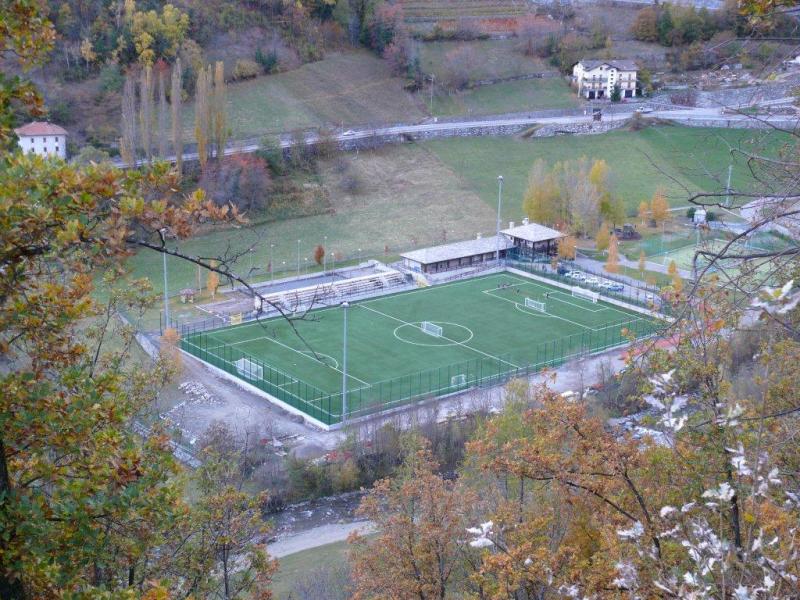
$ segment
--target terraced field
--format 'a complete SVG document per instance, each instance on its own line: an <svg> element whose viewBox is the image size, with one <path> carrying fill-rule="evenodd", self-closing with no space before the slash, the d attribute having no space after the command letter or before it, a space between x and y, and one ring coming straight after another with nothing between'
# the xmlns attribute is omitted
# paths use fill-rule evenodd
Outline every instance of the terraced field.
<svg viewBox="0 0 800 600"><path fill-rule="evenodd" d="M525 0L402 0L403 7L406 18L410 20L425 20L448 19L471 17L503 17L524 15L529 13L528 4Z"/></svg>

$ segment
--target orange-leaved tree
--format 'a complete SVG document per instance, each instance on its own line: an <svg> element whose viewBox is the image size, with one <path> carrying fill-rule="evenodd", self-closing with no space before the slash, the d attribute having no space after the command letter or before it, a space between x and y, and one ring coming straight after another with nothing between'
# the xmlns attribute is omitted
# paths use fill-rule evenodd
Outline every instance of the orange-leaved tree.
<svg viewBox="0 0 800 600"><path fill-rule="evenodd" d="M471 493L461 490L455 482L445 480L435 472L436 466L425 444L408 454L400 473L395 479L379 481L359 507L359 514L375 522L378 532L375 536L365 537L354 535L350 537L352 571L354 586L353 599L379 598L432 600L449 597L455 588L454 579L462 565L463 555L468 549L465 530L470 524L470 509L476 499Z"/></svg>
<svg viewBox="0 0 800 600"><path fill-rule="evenodd" d="M147 367L131 360L132 331L118 320L120 312L141 313L154 299L147 280L126 280L122 264L136 250L164 252L209 268L208 261L182 254L177 242L191 235L200 222L241 219L235 209L205 201L202 193L181 194L175 173L166 165L123 172L106 165L77 166L11 151L0 153L0 362L0 528L0 598L19 598L144 594L153 581L162 582L166 589L191 595L216 573L208 571L194 583L172 570L168 559L183 555L181 546L170 546L170 533L184 526L193 513L186 502L167 436L157 428L143 438L132 431L132 421L150 405L172 371L168 362L161 361ZM27 67L46 50L53 33L40 2L10 2L0 6L0 53L20 56ZM0 140L7 151L11 146L14 101L0 104ZM0 78L13 99L30 99L29 106L38 107L34 89L27 84ZM229 264L218 267L222 275L233 277ZM94 293L97 284L104 286L101 304Z"/></svg>

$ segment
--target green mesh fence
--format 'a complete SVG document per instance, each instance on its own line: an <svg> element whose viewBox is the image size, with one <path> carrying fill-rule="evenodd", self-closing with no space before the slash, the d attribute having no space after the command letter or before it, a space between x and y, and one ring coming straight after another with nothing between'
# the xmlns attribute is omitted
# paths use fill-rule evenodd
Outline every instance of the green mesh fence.
<svg viewBox="0 0 800 600"><path fill-rule="evenodd" d="M532 346L524 365L511 363L509 355L476 359L417 372L369 384L346 392L347 418L357 418L407 404L419 400L443 396L473 388L497 385L518 377L526 377L547 368L555 368L573 359L619 346L655 333L659 327L659 322L637 318L626 324L615 324L596 330L591 330ZM215 331L183 328L181 338L181 349L250 384L326 425L334 425L342 422L344 400L341 392L326 391L305 382L295 375L277 369L260 359L210 337Z"/></svg>

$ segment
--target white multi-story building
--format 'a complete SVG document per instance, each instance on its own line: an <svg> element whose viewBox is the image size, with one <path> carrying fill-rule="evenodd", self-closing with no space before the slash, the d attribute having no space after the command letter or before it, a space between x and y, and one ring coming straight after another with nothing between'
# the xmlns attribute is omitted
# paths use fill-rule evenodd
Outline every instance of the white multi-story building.
<svg viewBox="0 0 800 600"><path fill-rule="evenodd" d="M614 88L619 85L620 98L634 98L637 93L637 76L638 68L635 62L631 60L588 60L584 59L577 63L573 68L572 84L577 88L579 95L589 100L598 99L607 99L611 98Z"/></svg>
<svg viewBox="0 0 800 600"><path fill-rule="evenodd" d="M47 122L32 122L14 130L19 139L19 144L23 152L36 154L42 156L57 156L66 160L67 131L61 127Z"/></svg>

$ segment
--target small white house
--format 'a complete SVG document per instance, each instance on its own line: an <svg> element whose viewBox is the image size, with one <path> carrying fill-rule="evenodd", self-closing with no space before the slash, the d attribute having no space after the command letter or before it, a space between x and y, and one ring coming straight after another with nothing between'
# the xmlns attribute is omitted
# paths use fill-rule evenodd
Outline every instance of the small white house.
<svg viewBox="0 0 800 600"><path fill-rule="evenodd" d="M707 217L707 211L703 208L698 208L694 211L693 218L693 223L696 225L701 225L706 223Z"/></svg>
<svg viewBox="0 0 800 600"><path fill-rule="evenodd" d="M40 156L57 156L66 160L67 131L61 127L47 122L32 122L14 130L19 139L19 144L24 153L35 153Z"/></svg>
<svg viewBox="0 0 800 600"><path fill-rule="evenodd" d="M610 98L615 87L619 86L620 98L634 98L637 93L637 78L638 68L635 62L631 60L588 60L584 59L577 63L573 68L572 84L577 88L579 95L589 100Z"/></svg>

